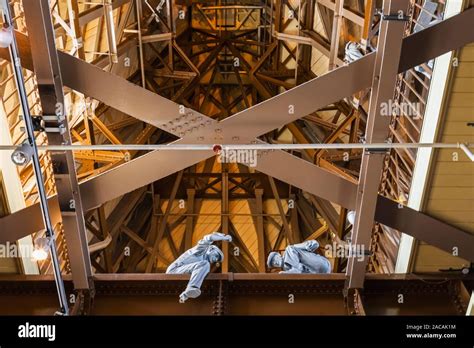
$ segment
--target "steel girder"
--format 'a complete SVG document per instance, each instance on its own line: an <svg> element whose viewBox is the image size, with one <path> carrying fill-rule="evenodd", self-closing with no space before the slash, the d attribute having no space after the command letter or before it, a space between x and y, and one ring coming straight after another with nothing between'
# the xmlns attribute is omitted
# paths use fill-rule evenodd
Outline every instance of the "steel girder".
<svg viewBox="0 0 474 348"><path fill-rule="evenodd" d="M387 141L391 116L385 116L381 114L383 103L387 104L393 99L398 73L398 67L405 25L404 21L382 20L376 54L376 59L374 71L365 138L368 143L383 143ZM378 192L386 152L371 153L365 150L361 165L355 210L356 216L352 232L351 243L356 246L368 251L370 247ZM369 258L369 254L361 258L352 257L348 258L347 272L349 288L362 288L365 277L365 271ZM406 13L408 8L408 0L399 0L395 1L384 0L383 14L388 15L399 13Z"/></svg>
<svg viewBox="0 0 474 348"><path fill-rule="evenodd" d="M428 61L433 58L474 41L474 32L464 29L469 28L472 23L474 15L474 8L469 8L459 14L411 35L403 39L399 68L399 72L405 71L413 67ZM23 67L33 71L33 66L31 58L31 50L29 44L28 37L15 31ZM10 60L8 49L0 48L0 58ZM97 18L98 12L94 12L94 19ZM117 0L125 3L131 0Z"/></svg>
<svg viewBox="0 0 474 348"><path fill-rule="evenodd" d="M179 130L175 127L168 127L168 123L179 117L189 123L190 128L198 125L197 121L192 122L189 120L199 118L204 122L205 115L188 108L180 108L180 105L166 98L132 83L122 78L63 52L59 52L60 63L63 68L62 73L65 85L90 97L96 99L109 106L126 114L157 127L177 136L187 131L186 126ZM208 118L207 121L218 122Z"/></svg>
<svg viewBox="0 0 474 348"><path fill-rule="evenodd" d="M474 19L474 6L467 9L455 16L448 18L437 24L409 36L403 39L400 59L398 71L399 73L426 62L435 57L439 56L441 51L448 52L472 42L474 42L474 31L465 29L471 27ZM416 54L407 54L410 52L416 52Z"/></svg>
<svg viewBox="0 0 474 348"><path fill-rule="evenodd" d="M86 310L86 314L99 315L348 315L465 315L469 300L468 294L474 285L473 277L462 277L450 275L394 275L368 274L366 285L357 307L345 303L343 295L345 276L341 274L316 275L250 274L233 273L221 274L210 273L202 286L202 295L183 304L178 301L179 294L186 285L189 275L143 274L97 274L94 279L96 293L93 302ZM55 294L51 276L29 276L1 275L0 280L0 314L11 315L50 315L54 310ZM68 293L73 291L69 276L65 276ZM399 304L397 300L401 293L405 301ZM294 298L294 302L288 301L291 294ZM73 313L82 314L75 308ZM18 306L20 300L22 305Z"/></svg>
<svg viewBox="0 0 474 348"><path fill-rule="evenodd" d="M58 145L71 143L71 139L66 112L60 69L55 42L55 38L48 0L25 0L23 4L27 25L36 28L42 28L42 30L33 30L29 32L34 69L38 83L39 95L44 116L49 116L47 123L49 127L57 127L57 132L46 132L48 143L52 145ZM61 217L68 249L68 253L75 286L79 289L90 289L89 282L92 274L84 216L73 153L69 152L51 152L51 158ZM58 112L58 104L62 109ZM64 131L60 131L60 127L64 127Z"/></svg>
<svg viewBox="0 0 474 348"><path fill-rule="evenodd" d="M342 67L281 94L226 119L219 123L205 116L194 111L188 111L194 114L176 115L175 123L191 122L180 131L172 125L163 126L164 130L179 135L186 133L178 142L195 143L245 143L253 141L255 137L270 131L302 117L309 113L359 91L370 86L371 72L373 65L375 54L371 54L347 66ZM143 163L161 162L163 153L153 152L131 162L113 169L87 182L88 191L95 188L94 182L105 182L106 177L124 170L126 166L139 166ZM320 192L319 196L346 207L351 206L354 201L350 199L351 195L337 199L333 196L328 198L325 192ZM411 60L417 62L421 59L429 59L459 46L452 46L448 50L443 42L443 51L438 51L431 57L418 53L422 50L407 52L402 51L402 55L418 55L422 57ZM456 31L466 21L464 16L462 20L449 22L451 26L443 28L449 31ZM331 184L336 188L346 185L343 178L330 173L333 177ZM201 161L197 153L196 160L187 161L182 155L174 159L179 160L183 157L181 169ZM151 181L137 179L127 191L147 184ZM95 206L126 192L122 191L112 197L111 191L115 188L110 188L109 195L106 199L95 202L90 206ZM293 114L275 112L275 110L288 110L289 105L296 106ZM158 117L155 104L147 105L149 113ZM474 41L473 34L468 34L464 43ZM179 109L178 103L173 106L167 102L170 108ZM101 93L113 93L109 89L102 89ZM328 85L337 90L331 90L329 94L323 91L329 90ZM314 96L314 91L322 91L320 95ZM474 17L474 9L470 13L470 18ZM87 95L87 90L78 90ZM162 119L163 125L169 119ZM112 107L117 108L121 105L110 105ZM69 87L74 88L72 80ZM419 41L420 49L423 45ZM318 180L319 176L313 179Z"/></svg>
<svg viewBox="0 0 474 348"><path fill-rule="evenodd" d="M209 142L220 143L248 143L258 136L302 117L309 113L370 86L371 74L376 54L372 53L353 63L312 80L226 119L219 123L189 109L185 115L177 113L173 114L175 125L184 122L183 118L188 117L194 122L191 127L184 129L189 134L182 137L178 142L189 143ZM155 151L128 162L85 182L80 184L85 210L90 209L116 197L201 161L213 155L210 151L188 153L165 151L161 152ZM422 35L423 31L404 39L405 47L412 47L416 41L419 49L408 51L402 48L402 57L411 56L409 63L400 63L398 71L401 72L416 65L470 42L474 41L474 34L469 32L458 35L466 22L473 21L474 9L470 9L462 13L438 24L441 29L428 28L429 32ZM181 132L170 124L165 123L169 118L162 119L155 105L165 98L155 95L156 99L148 95L137 97L147 99L151 104L140 106L141 110L129 109L119 100L125 95L130 96L129 92L147 94L146 90L138 88L132 84L122 84L121 78L112 75L107 77L112 84L99 91L92 89L98 100L106 99L110 105L133 116L137 114L156 124L161 123L163 129L179 136ZM296 186L301 185L304 190L312 187L312 193L346 207L355 207L355 186L344 179L315 166L311 170L315 176L312 181L324 180L326 187L332 185L332 190L321 191L322 184L315 187L300 179L282 173L281 180L293 180ZM26 209L0 220L1 229L8 232L0 237L0 240L15 240L41 228L39 219L35 219L30 222L29 227L19 232L10 223L20 220ZM97 69L87 64L79 66L74 57L67 57L63 60L69 64L63 70L68 69L96 73ZM257 169L279 178L269 166L275 162L262 160ZM292 104L297 106L293 114L275 112L277 103L286 110ZM66 73L65 84L74 89L78 77ZM111 98L116 82L123 87L120 98ZM458 33L455 41L439 41L438 37L446 37ZM179 105L163 101L169 110L179 111ZM429 37L434 45L427 50L423 43ZM269 155L288 159L290 155L276 152ZM27 208L30 217L37 217L34 206ZM334 94L325 93L328 84L337 89ZM89 84L81 84L84 90L77 90L88 95ZM323 91L319 98L313 98L314 91ZM309 169L302 160L292 161ZM125 186L122 178L129 178L132 173L134 180L127 180ZM28 55L27 46L23 44L24 54ZM350 85L341 93L336 93L346 85ZM249 124L255 124L255 128L249 128ZM150 114L157 117L149 119ZM297 96L305 96L303 100Z"/></svg>
<svg viewBox="0 0 474 348"><path fill-rule="evenodd" d="M425 242L451 254L457 253L458 256L474 263L474 236L470 233L464 231L413 209L404 206L401 208L399 204L385 197L379 195L377 199L377 205L375 213L375 220L385 225L412 236L417 239Z"/></svg>
<svg viewBox="0 0 474 348"><path fill-rule="evenodd" d="M79 21L79 26L83 26L92 21L100 17L104 14L103 5L101 4L93 7L79 14L78 23ZM115 9L120 7L126 4L131 2L131 0L116 0L112 1L112 9Z"/></svg>
<svg viewBox="0 0 474 348"><path fill-rule="evenodd" d="M356 196L356 185L351 182L320 167L296 156L284 151L270 151L266 153L262 153L257 162L255 169L261 172L320 197L337 204L353 210Z"/></svg>

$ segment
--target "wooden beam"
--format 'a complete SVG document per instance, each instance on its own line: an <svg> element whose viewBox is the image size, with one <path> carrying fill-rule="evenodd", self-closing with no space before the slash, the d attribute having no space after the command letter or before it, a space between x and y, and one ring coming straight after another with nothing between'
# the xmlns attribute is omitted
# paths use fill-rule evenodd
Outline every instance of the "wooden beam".
<svg viewBox="0 0 474 348"><path fill-rule="evenodd" d="M266 260L265 239L265 235L263 217L263 199L262 201L263 193L263 189L258 188L255 189L256 205L256 213L258 214L256 217L256 230L257 234L258 254L258 269L260 273L264 273L266 269Z"/></svg>
<svg viewBox="0 0 474 348"><path fill-rule="evenodd" d="M186 218L186 226L184 240L184 250L189 250L192 246L192 239L193 235L194 227L193 215L188 215ZM187 213L190 214L194 214L194 210L195 196L196 191L194 188L190 188L186 190L187 194Z"/></svg>
<svg viewBox="0 0 474 348"><path fill-rule="evenodd" d="M164 235L167 222L169 215L171 211L173 202L175 198L180 184L182 179L183 174L183 170L179 171L175 180L165 212L160 223L157 235L154 244L152 253L149 258L146 265L146 272L149 273L155 268L155 262L156 256L158 252L159 244Z"/></svg>
<svg viewBox="0 0 474 348"><path fill-rule="evenodd" d="M288 240L289 244L295 244L294 238L293 237L291 233L290 227L286 218L286 214L283 208L277 188L274 179L270 176L268 176L268 178L274 198L276 202L282 221L283 226L286 237Z"/></svg>
<svg viewBox="0 0 474 348"><path fill-rule="evenodd" d="M222 233L227 235L229 232L229 195L228 164L222 162L222 180L221 185L222 189L221 204L221 212L222 214L221 219ZM230 256L228 247L228 243L222 242L222 250L224 254L224 261L222 262L222 266L221 271L224 273L228 272L229 268L229 258Z"/></svg>
<svg viewBox="0 0 474 348"><path fill-rule="evenodd" d="M336 58L338 57L339 43L340 34L342 22L342 15L344 0L336 0L334 8L334 12L333 25L331 39L330 43L331 43L329 58L329 70L333 70L336 66Z"/></svg>
<svg viewBox="0 0 474 348"><path fill-rule="evenodd" d="M299 227L298 211L296 205L296 197L294 194L290 194L290 199L293 203L293 208L289 207L290 215L290 220L291 230L292 240L296 243L300 243L301 241L301 235Z"/></svg>

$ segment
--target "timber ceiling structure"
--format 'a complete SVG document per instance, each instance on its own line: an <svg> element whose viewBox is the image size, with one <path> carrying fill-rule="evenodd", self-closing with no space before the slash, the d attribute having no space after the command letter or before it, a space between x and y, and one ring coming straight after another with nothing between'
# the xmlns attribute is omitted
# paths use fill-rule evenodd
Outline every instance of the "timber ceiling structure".
<svg viewBox="0 0 474 348"><path fill-rule="evenodd" d="M15 167L5 149L0 151L0 242L30 247L48 232L42 215L47 205L55 236L60 270L68 292L80 294L70 313L129 314L306 314L359 314L466 313L473 285L471 266L474 261L474 166L466 155L473 141L474 31L467 30L474 20L472 2L457 0L214 0L12 0L10 4L26 96L35 125L37 145L92 145L76 151L39 151L46 203L42 206L33 163ZM180 308L176 298L187 277L160 275L181 254L214 230L233 236L233 243L221 242L225 258L205 283L206 298ZM39 310L25 304L24 313L54 313L53 261L49 258L38 262L19 255L0 259L1 314L10 314L8 303L26 287L44 303ZM0 48L1 145L20 146L27 138L15 62L7 48ZM334 274L289 276L272 273L266 266L267 254L313 238L320 242L318 253L328 256ZM145 150L145 145L181 145L276 145L237 153L237 159L225 161L212 150ZM402 147L369 149L344 147L344 144L369 144L466 143L466 150ZM418 306L390 308L385 294L404 289ZM306 298L297 307L279 307L277 297L291 290ZM328 249L367 246L362 256L327 254ZM135 294L135 306L124 309L114 301L113 294ZM147 308L140 296L152 293L162 297L162 306ZM357 60L347 55L349 44L357 45ZM334 148L311 148L310 144L335 144ZM399 111L384 114L384 102ZM95 145L116 145L120 150L109 147L94 149ZM355 212L355 221L348 219L348 212ZM58 120L58 105L65 119ZM395 275L415 272L429 275ZM437 300L444 304L430 307Z"/></svg>

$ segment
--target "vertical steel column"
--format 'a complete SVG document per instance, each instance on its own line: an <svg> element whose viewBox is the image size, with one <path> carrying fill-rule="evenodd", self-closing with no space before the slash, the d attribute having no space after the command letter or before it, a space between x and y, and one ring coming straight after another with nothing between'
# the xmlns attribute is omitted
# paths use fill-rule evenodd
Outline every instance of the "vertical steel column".
<svg viewBox="0 0 474 348"><path fill-rule="evenodd" d="M258 214L256 217L256 230L257 234L258 254L258 269L260 273L265 273L266 269L266 264L265 241L264 219L263 212L263 196L264 190L261 188L255 188L256 213Z"/></svg>
<svg viewBox="0 0 474 348"><path fill-rule="evenodd" d="M336 63L338 56L340 33L343 20L342 12L344 4L344 0L335 0L335 4L333 20L333 25L332 30L330 51L329 58L329 70L332 70L337 67Z"/></svg>
<svg viewBox="0 0 474 348"><path fill-rule="evenodd" d="M68 315L69 311L67 299L56 247L54 229L51 222L46 191L44 185L44 179L42 174L37 145L35 140L34 127L30 112L27 94L25 89L24 80L18 48L15 36L13 34L13 40L10 47L11 60L13 64L15 78L25 123L28 143L33 148L32 163L34 169L39 199L46 231L46 237L50 238L50 247L51 259L60 305L60 313L64 315ZM3 0L0 4L3 7L5 20L9 25L13 26L12 14L8 0Z"/></svg>
<svg viewBox="0 0 474 348"><path fill-rule="evenodd" d="M399 14L405 15L408 7L408 0L384 0L383 14L391 15L390 19L382 19L375 64L366 133L366 143L384 143L388 137L391 115L381 115L381 109L384 103L388 103L393 98L397 76L405 25L405 21L398 18ZM370 249L371 237L373 228L375 211L385 152L376 153L365 151L362 160L358 188L356 206L356 219L353 226L352 245L366 250ZM368 256L359 258L355 255L348 259L347 274L348 278L346 285L350 288L362 288L364 283L366 267L368 260Z"/></svg>
<svg viewBox="0 0 474 348"><path fill-rule="evenodd" d="M145 88L146 86L146 81L145 74L143 45L142 38L142 30L141 26L142 14L142 7L141 0L137 0L135 1L136 13L137 27L138 43L139 53L140 65L141 77L142 87Z"/></svg>
<svg viewBox="0 0 474 348"><path fill-rule="evenodd" d="M221 206L221 214L222 212L221 221L221 232L225 234L229 234L230 229L229 227L230 223L229 218L229 180L228 163L222 163L222 174L221 189L222 193ZM222 263L221 269L222 273L227 273L229 270L229 249L228 242L222 241L222 249L224 256L224 260Z"/></svg>
<svg viewBox="0 0 474 348"><path fill-rule="evenodd" d="M112 0L104 0L103 5L104 10L104 14L106 25L107 36L109 51L109 60L111 64L118 63L118 56L116 36L115 31L114 16L113 11L114 11L113 7Z"/></svg>
<svg viewBox="0 0 474 348"><path fill-rule="evenodd" d="M49 145L71 144L71 137L69 131L61 75L55 43L55 38L48 0L23 0L26 21L29 31L29 36L33 61L43 113L43 119L50 130L46 133ZM73 155L68 151L63 152L51 152L51 156L57 192L61 214L75 288L80 289L89 289L92 272L82 205Z"/></svg>

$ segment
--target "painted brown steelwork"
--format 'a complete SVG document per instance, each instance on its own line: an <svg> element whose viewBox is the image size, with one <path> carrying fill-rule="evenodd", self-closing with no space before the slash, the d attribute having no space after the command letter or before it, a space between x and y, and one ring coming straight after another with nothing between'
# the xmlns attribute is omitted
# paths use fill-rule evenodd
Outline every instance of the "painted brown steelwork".
<svg viewBox="0 0 474 348"><path fill-rule="evenodd" d="M297 87L255 107L249 109L222 122L222 131L221 142L231 143L238 142L244 142L250 140L248 136L243 137L240 135L248 133L247 127L250 121L254 124L255 117L258 113L259 124L255 125L252 129L256 135L262 134L303 116L312 111L344 97L352 94L370 85L370 77L366 82L363 78L371 75L365 72L373 65L368 62L374 58L374 54L370 54L365 57L351 64L351 73L347 76L348 67L341 68L307 83ZM329 99L318 96L323 100L318 99L317 103L312 96L312 92L319 86L326 86L329 82L344 86L352 86L352 88L337 96L330 94ZM93 179L90 184L97 182L99 187L103 187L104 182L114 183L115 180L105 180L100 185L97 180L101 181L115 172L123 171L127 166L138 165L138 162L160 161L162 153L151 153L141 159L134 161L103 174L98 177ZM402 56L413 56L412 62L424 61L435 56L443 53L458 46L452 46L448 48L444 42L441 50L435 52L430 48L431 52L428 55L419 49L415 51L402 51ZM450 23L444 24L445 28L451 26L451 29L447 32L457 32L456 28L474 15L474 8L450 19ZM199 131L194 134L192 138L188 138L186 142L196 142L197 137L202 142L207 140L214 142L215 133L210 129L206 127L203 131ZM286 108L292 103L298 105L303 105L297 107L294 114L289 115L281 114L286 117L279 119L275 119L275 108L282 105ZM91 206L102 203L126 192L122 192L125 187L120 186L120 191L115 194L111 195L114 189L118 189L117 184L112 187L101 191L107 193L107 197L105 197L98 202L94 202ZM122 109L123 104L115 104L122 99L106 97L107 101L113 108ZM66 73L65 79L73 89L79 87L78 91L88 94L89 90L81 90L80 85L74 86L74 78L69 80ZM114 94L110 87L116 83L107 83L108 88L103 88L96 93L105 93L104 96ZM339 202L333 197L326 197L330 200L350 208L350 204L347 200ZM67 57L68 67L66 71L75 71L72 58ZM150 182L150 180L130 182L129 184L138 187ZM155 111L154 104L150 105L146 103L140 105L144 113L150 107ZM201 160L201 158L196 157L196 161L190 162L183 161L182 168L189 166ZM470 36L459 35L464 43L470 42L473 40ZM130 88L137 88L137 98L141 99L142 95L145 91L139 89L131 84ZM405 40L415 41L420 32L411 36ZM178 114L178 105L171 102L167 102L175 109L175 114ZM137 110L131 109L127 106L126 112L135 115ZM331 192L330 191L322 192L318 195L324 197ZM304 91L311 91L310 97L305 97ZM93 96L100 100L104 98L100 95L96 94ZM401 65L399 69L404 69L409 66ZM346 81L354 81L354 87ZM82 71L78 76L83 76L86 71ZM232 132L226 132L224 127L230 129ZM91 186L86 192L94 191ZM308 103L312 105L308 108L304 105ZM337 83L341 78L344 83ZM128 95L133 90L126 90ZM320 88L323 91L330 89L325 88ZM269 120L265 122L265 114ZM157 118L164 122L168 120ZM326 185L333 187L338 185ZM427 39L424 35L422 39ZM456 40L456 44L461 43ZM120 90L125 94L125 90ZM437 42L435 47L439 46ZM161 177L155 177L156 180ZM86 205L87 199L84 199ZM238 141L234 140L239 137ZM154 111L150 114L155 114Z"/></svg>
<svg viewBox="0 0 474 348"><path fill-rule="evenodd" d="M150 182L161 178L193 164L207 157L207 154L203 154L203 157L196 156L197 152L187 160L183 159L181 165L175 161L168 161L163 157L168 157L169 152L153 152L112 170L111 170L91 180L89 186L96 182L103 188L100 191L108 197L100 198L97 196L98 192L93 194L98 201L91 203L90 207L94 207L123 193L124 189L130 191L130 190L144 185ZM138 181L128 182L128 189L121 185L115 185L116 179L128 175L127 172L138 172L133 167L141 165L141 161L146 166L151 162L167 164L165 165L174 167L172 168L165 168L161 165L160 168L159 173L151 173L147 172L147 176L151 176L147 181ZM418 64L452 49L456 48L461 42L456 41L454 46L445 46L452 41L441 43L437 42L431 47L429 53L425 53L423 49L417 49L417 50L409 52L402 51L402 56L411 56L414 58L410 61L415 64ZM466 20L471 20L474 15L474 9L470 9L462 13L436 25L442 25L446 32L460 32L455 28L462 28ZM41 221L36 219L31 222L32 230L25 230L15 233L15 229L5 228L5 229L16 235L7 238L14 239L15 240L31 233L38 229ZM271 130L285 123L305 115L299 113L298 108L296 108L296 115L271 124L265 123L265 128L261 130L262 132ZM269 101L262 103L259 108L251 108L241 115L252 115L247 112L261 110L262 107L269 106L271 110L273 110L274 102L285 96L287 94L285 93L273 98ZM114 185L111 190L120 188L120 192L116 194L112 194L110 190L103 187L103 185L99 184L99 179L104 179L104 181ZM459 35L459 39L465 44L473 41L472 34L466 33L466 35ZM237 115L227 120L229 125L236 126L242 122L245 119L235 118ZM421 42L416 38L422 38L419 34L423 33L421 32L404 39L404 42ZM327 81L325 79L321 80L317 78L312 82L298 87L304 87L313 90L318 85L312 85L317 81ZM225 140L230 143L236 142L236 140L232 140L238 132L232 127L232 134L227 135ZM369 59L373 59L373 53L363 58L356 62L358 65L362 61L366 61ZM350 208L354 201L348 201L344 202L339 202L344 206ZM332 76L340 70L343 70L347 68L341 68L323 76ZM3 221L5 227L8 227L7 218L0 219L0 225ZM369 86L370 82L365 83L367 84L357 87L358 90ZM245 133L247 133L248 122L242 126ZM8 58L5 54L4 50L0 50L1 56L3 58ZM400 65L399 69L407 69L410 67L404 64L405 65ZM214 132L206 134L214 140ZM324 102L319 107L323 106L323 104L332 102L329 99ZM110 89L104 89L103 92L111 93ZM86 192L92 192L94 188L90 187ZM178 157L171 155L174 159L183 157L182 154ZM84 197L84 205L87 206L87 199ZM196 132L196 137L200 135L201 132ZM339 178L339 182L342 183L344 179ZM422 39L426 41L426 37L424 34ZM347 78L346 74L342 74L343 78ZM348 94L355 93L356 91L347 92ZM339 187L336 185L326 185L333 187ZM364 72L360 71L363 75L369 75ZM245 141L246 136L239 141ZM23 44L25 50L27 50L27 46ZM423 45L417 44L422 48L425 46ZM25 51L24 54L28 55L28 51ZM234 120L239 120L237 125ZM265 171L262 166L260 170ZM22 214L21 211L15 214ZM440 49L434 48L432 47L440 47ZM321 194L320 191L319 196L325 196ZM115 104L111 107L117 107ZM129 187L131 184L135 187ZM315 108L319 108L317 104ZM13 219L11 216L8 219ZM118 100L116 98L111 100ZM305 101L307 102L313 98ZM274 116L272 111L271 115ZM294 90L293 88L290 92ZM337 177L333 175L336 179Z"/></svg>
<svg viewBox="0 0 474 348"><path fill-rule="evenodd" d="M68 124L59 63L55 43L55 39L48 1L28 0L23 3L28 26L41 27L45 30L30 31L30 38L35 71L38 82L38 88L43 112L43 116L56 116L56 121L46 121L49 127L64 127L64 131L47 132L48 144L58 144L71 143L71 137ZM64 227L66 239L69 246L69 257L74 279L75 287L79 289L88 289L90 286L89 282L92 272L89 256L83 208L79 188L73 154L69 153L52 153L51 157L55 178L62 223ZM58 104L62 109L58 115Z"/></svg>
<svg viewBox="0 0 474 348"><path fill-rule="evenodd" d="M201 137L208 142L213 140L229 142L245 142L262 133L267 132L305 115L306 111L314 108L316 104L311 104L315 86L324 86L324 80L335 84L348 78L355 79L354 85L360 86L356 67L365 67L364 75L371 69L371 64L366 63L373 58L373 54L362 59L359 63L347 68L341 68L338 74L331 75L329 79L319 78L298 87L258 106L241 113L237 118L232 117L222 123L222 128L216 128L214 122L202 131L194 132L192 136L182 142L192 142ZM180 153L173 154L169 156L158 153L152 153L122 166L99 177L86 182L81 190L90 209L106 201L131 190L131 186L121 185L123 178L137 172L137 168L148 167L151 162L156 164L154 171L142 172L141 181L131 184L141 186L163 177L208 157L208 153L195 153L187 155ZM295 186L306 189L309 187L317 195L351 208L355 201L354 197L355 191L350 183L316 166L311 165L296 157L282 152L264 154L259 162L258 170L286 181L294 182ZM166 114L155 115L156 104L164 103L169 106L174 118L177 113L177 104L167 101L156 95L152 97L140 88L120 83L122 87L108 94L103 94L113 83L95 87L78 77L90 75L101 72L86 63L79 64L76 58L59 54L64 56L68 66L73 67L69 71L71 87L102 100L135 117L146 118L153 114L151 122L162 122L167 121ZM276 163L264 159L273 157L290 158L302 168L303 165L313 172L314 177L295 175L301 173L291 166L291 174L280 164L288 162L280 160ZM275 119L274 110L281 106L285 106L296 96L302 97L301 103L297 103L296 113L287 117L284 112L280 114L284 117ZM120 94L131 92L139 99L146 102L128 106L120 103ZM257 131L250 137L245 136L249 124L254 124ZM333 94L320 96L325 102L318 100L319 104L330 103L329 98L336 98ZM279 170L270 169L272 163L281 167L279 176L274 174ZM168 132L180 135L174 127L165 127ZM107 82L114 81L119 83L119 77L114 80L107 76ZM263 122L259 124L255 124L254 115ZM411 55L417 55L420 50L409 51ZM261 110L265 111L265 118L260 118ZM344 92L344 96L352 94L353 90ZM215 129L221 129L220 135L216 135ZM177 163L176 158L183 158L182 163ZM203 117L201 113L195 112L195 116ZM211 100L213 95L206 92ZM300 109L297 105L303 105L304 109ZM300 91L306 91L307 97ZM204 121L211 120L203 116ZM420 60L419 56L412 61ZM346 78L336 79L337 76ZM336 99L343 97L339 94ZM85 70L89 74L82 74Z"/></svg>
<svg viewBox="0 0 474 348"><path fill-rule="evenodd" d="M395 202L385 197L379 196L377 203L377 208L375 214L375 220L385 225L413 236L418 239L453 254L457 254L462 258L472 261L474 260L474 241L472 235L446 223L435 219L427 215L407 207L400 208Z"/></svg>
<svg viewBox="0 0 474 348"><path fill-rule="evenodd" d="M382 20L376 55L369 109L365 139L369 143L381 143L386 142L389 132L390 117L384 116L381 112L382 106L393 100L395 85L397 80L399 59L401 50L405 21ZM356 215L352 233L352 243L366 250L370 248L371 239L377 202L378 190L384 162L385 153L371 153L366 151L362 157L355 211ZM348 283L349 288L363 288L365 273L369 257L366 256L360 260L353 257L349 258L347 267ZM408 0L388 1L384 2L383 14L388 15L396 13L406 13L408 8Z"/></svg>
<svg viewBox="0 0 474 348"><path fill-rule="evenodd" d="M403 40L402 47L402 53L400 57L399 72L405 71L412 67L419 65L428 61L432 58L438 56L436 53L439 49L447 52L451 51L453 46L460 47L464 46L466 43L474 41L474 32L471 30L465 30L460 28L468 28L472 26L474 12L474 8L470 7L458 15L448 18L437 24L429 27L409 36ZM459 30L452 31L448 28L455 23ZM405 53L417 51L417 54L412 55ZM422 43L423 49L420 49L420 43Z"/></svg>
<svg viewBox="0 0 474 348"><path fill-rule="evenodd" d="M189 277L182 275L147 274L96 275L94 279L96 295L92 306L86 309L88 314L97 315L280 315L345 315L349 314L344 302L343 292L345 276L341 275L292 275L227 273L229 274L211 274L204 283L202 297L182 304L178 302L178 296ZM366 315L464 315L467 305L465 296L459 292L463 289L472 290L474 280L472 276L460 279L456 276L414 275L368 275L364 292L360 298ZM0 276L0 315L27 314L39 315L52 313L55 299L54 287L50 276L5 276ZM69 292L73 290L70 281L66 280ZM399 303L399 295L403 295L403 303Z"/></svg>

